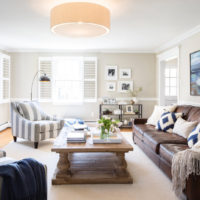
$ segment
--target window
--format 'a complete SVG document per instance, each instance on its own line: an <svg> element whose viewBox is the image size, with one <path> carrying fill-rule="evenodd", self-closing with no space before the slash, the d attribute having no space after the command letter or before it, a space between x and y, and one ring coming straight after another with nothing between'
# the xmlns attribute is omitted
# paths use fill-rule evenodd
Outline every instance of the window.
<svg viewBox="0 0 200 200"><path fill-rule="evenodd" d="M177 94L177 69L172 67L169 67L165 68L165 95L168 96L176 96Z"/></svg>
<svg viewBox="0 0 200 200"><path fill-rule="evenodd" d="M51 83L47 84L48 83L40 83L39 90L39 94L40 100L46 101L49 99L56 103L69 103L69 104L73 103L92 102L96 101L97 97L97 59L93 57L92 58L84 57L55 57L51 58L40 58L39 64L40 70L44 71L51 79Z"/></svg>
<svg viewBox="0 0 200 200"><path fill-rule="evenodd" d="M10 58L9 56L4 54L0 54L0 102L4 103L5 102L9 102L10 98Z"/></svg>

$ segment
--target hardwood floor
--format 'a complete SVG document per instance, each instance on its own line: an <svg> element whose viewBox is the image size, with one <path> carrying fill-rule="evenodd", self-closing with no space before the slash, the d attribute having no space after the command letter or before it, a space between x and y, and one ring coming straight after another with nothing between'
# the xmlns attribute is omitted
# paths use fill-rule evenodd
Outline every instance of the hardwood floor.
<svg viewBox="0 0 200 200"><path fill-rule="evenodd" d="M12 128L8 128L5 130L0 132L0 148L4 147L6 145L11 141L13 140L11 129Z"/></svg>

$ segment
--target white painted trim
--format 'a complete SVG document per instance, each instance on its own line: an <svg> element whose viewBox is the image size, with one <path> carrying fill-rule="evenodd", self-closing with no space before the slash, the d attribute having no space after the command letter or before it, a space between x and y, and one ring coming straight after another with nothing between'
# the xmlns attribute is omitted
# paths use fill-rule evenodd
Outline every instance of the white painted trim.
<svg viewBox="0 0 200 200"><path fill-rule="evenodd" d="M139 101L158 101L159 99L160 98L154 97L137 97ZM12 103L13 102L18 101L30 101L30 99L26 98L11 98ZM123 100L128 101L132 99L132 97L120 97L115 99L118 101L119 101ZM52 101L48 100L41 100L35 99L33 100L38 100L40 102L45 102L52 103ZM103 98L99 98L96 100L100 101L103 101ZM89 102L83 102L86 103L91 103ZM91 102L94 103L96 102Z"/></svg>
<svg viewBox="0 0 200 200"><path fill-rule="evenodd" d="M5 49L6 52L13 53L140 53L153 54L156 52L152 49L153 50L145 50L127 49L76 49L71 49L65 50L67 49L22 49L8 48L10 49Z"/></svg>
<svg viewBox="0 0 200 200"><path fill-rule="evenodd" d="M200 25L197 26L190 30L180 35L172 40L168 42L167 42L159 47L160 48L155 49L155 52L158 53L164 50L173 46L177 45L184 40L200 32Z"/></svg>
<svg viewBox="0 0 200 200"><path fill-rule="evenodd" d="M6 122L5 124L0 125L0 131L2 131L6 129L6 128L10 128L11 127L11 123L10 122Z"/></svg>
<svg viewBox="0 0 200 200"><path fill-rule="evenodd" d="M179 61L180 57L180 53L178 45L177 47L175 47L158 55L157 54L158 71L158 101L160 106L161 104L161 75L160 77L161 72L162 62L169 61L167 60L175 59L176 57L177 61L177 103L179 103L180 99L180 79L179 75L180 69L180 63Z"/></svg>

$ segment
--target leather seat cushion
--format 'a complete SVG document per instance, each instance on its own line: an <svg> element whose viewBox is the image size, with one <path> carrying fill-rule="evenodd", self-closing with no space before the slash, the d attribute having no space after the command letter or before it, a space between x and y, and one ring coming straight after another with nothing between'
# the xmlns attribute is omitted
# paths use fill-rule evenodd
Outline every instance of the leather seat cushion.
<svg viewBox="0 0 200 200"><path fill-rule="evenodd" d="M143 124L137 124L133 126L134 132L140 140L143 140L143 136L145 131L147 130L151 131L149 130L155 131L155 126L151 125Z"/></svg>
<svg viewBox="0 0 200 200"><path fill-rule="evenodd" d="M152 130L147 130L145 131L143 136L143 140L152 150L158 154L159 152L160 143L161 144L187 144L187 140L181 136L177 135L173 133L168 133L161 131L155 130L156 129Z"/></svg>
<svg viewBox="0 0 200 200"><path fill-rule="evenodd" d="M182 151L189 148L187 144L161 144L160 147L160 156L165 160L171 165L172 163L172 159L174 154L180 151Z"/></svg>

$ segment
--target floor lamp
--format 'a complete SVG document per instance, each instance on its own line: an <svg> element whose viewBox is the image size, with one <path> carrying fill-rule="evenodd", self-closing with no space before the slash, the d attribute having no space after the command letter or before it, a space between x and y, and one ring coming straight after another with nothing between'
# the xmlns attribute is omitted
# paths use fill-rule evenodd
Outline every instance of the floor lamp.
<svg viewBox="0 0 200 200"><path fill-rule="evenodd" d="M35 75L32 81L31 88L31 102L32 100L32 93L34 81L36 78L39 72L43 72L43 75L41 75L39 81L42 82L50 82L50 78L48 77L47 76L45 72L41 70L38 70Z"/></svg>

